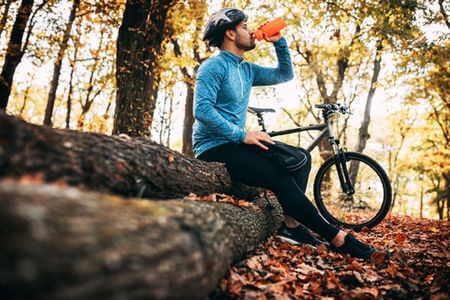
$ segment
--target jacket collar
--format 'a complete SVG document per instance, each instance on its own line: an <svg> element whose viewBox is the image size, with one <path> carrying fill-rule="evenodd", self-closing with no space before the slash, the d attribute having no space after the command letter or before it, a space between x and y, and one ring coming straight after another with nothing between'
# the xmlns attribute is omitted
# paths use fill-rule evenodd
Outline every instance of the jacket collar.
<svg viewBox="0 0 450 300"><path fill-rule="evenodd" d="M225 56L228 59L230 59L235 62L239 64L239 63L243 61L243 58L236 55L228 51L224 50L220 50L220 54L221 56Z"/></svg>

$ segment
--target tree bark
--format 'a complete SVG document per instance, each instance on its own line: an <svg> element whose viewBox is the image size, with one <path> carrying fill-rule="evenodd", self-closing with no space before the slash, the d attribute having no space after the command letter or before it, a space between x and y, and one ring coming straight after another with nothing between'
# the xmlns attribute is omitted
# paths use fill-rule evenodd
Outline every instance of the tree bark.
<svg viewBox="0 0 450 300"><path fill-rule="evenodd" d="M9 97L11 90L14 74L22 56L22 40L25 29L32 10L34 0L23 0L19 8L17 16L12 29L10 40L9 40L3 67L0 77L0 111L5 110L7 106Z"/></svg>
<svg viewBox="0 0 450 300"><path fill-rule="evenodd" d="M171 7L177 3L173 0L156 1L144 0L127 0L126 6L121 27L120 26L117 47L116 72L117 86L116 109L114 123L113 134L125 133L130 136L151 136L151 129L159 85L159 60L163 47L163 43L169 32L167 23L168 13Z"/></svg>
<svg viewBox="0 0 450 300"><path fill-rule="evenodd" d="M29 124L22 120L0 113L0 177L10 176L19 177L25 175L42 176L44 180L50 182L63 181L70 185L80 186L97 191L110 192L128 196L138 196L148 198L166 199L186 196L192 193L203 196L215 193L234 195L241 199L251 199L260 193L261 189L247 187L232 181L221 163L207 163L175 152L146 138L127 138L63 129L55 129Z"/></svg>
<svg viewBox="0 0 450 300"><path fill-rule="evenodd" d="M52 117L55 100L56 96L56 92L58 87L61 67L65 52L67 48L70 35L74 21L76 16L76 12L80 4L80 0L74 0L71 10L68 22L67 21L66 27L63 38L61 42L57 58L54 67L51 85L47 101L47 104L44 119L44 125L51 126L52 124Z"/></svg>
<svg viewBox="0 0 450 300"><path fill-rule="evenodd" d="M232 263L238 262L245 255L276 230L281 221L281 211L277 209L269 211L265 200L258 197L253 206L241 207L228 203L206 202L186 200L153 201L141 199L127 199L116 196L83 191L76 188L66 188L55 185L29 184L2 181L0 185L0 233L0 290L7 299L25 299L30 298L59 299L206 299L209 292L213 291Z"/></svg>
<svg viewBox="0 0 450 300"><path fill-rule="evenodd" d="M183 142L182 147L182 153L194 157L193 150L192 138L194 119L193 111L194 95L194 88L192 83L187 82L187 93L185 101L185 110L183 128L183 133L182 138Z"/></svg>

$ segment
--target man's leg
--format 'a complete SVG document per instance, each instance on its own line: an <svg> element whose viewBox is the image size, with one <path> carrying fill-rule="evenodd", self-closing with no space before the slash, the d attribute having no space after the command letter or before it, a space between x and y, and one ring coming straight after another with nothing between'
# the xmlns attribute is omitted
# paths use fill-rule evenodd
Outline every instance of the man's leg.
<svg viewBox="0 0 450 300"><path fill-rule="evenodd" d="M201 155L199 158L208 161L215 161L224 162L231 177L248 185L258 186L270 189L275 193L282 206L284 211L303 224L320 235L331 243L333 251L350 254L352 256L370 260L372 254L379 251L359 241L351 234L347 234L330 224L320 215L315 207L309 200L298 185L294 177L289 175L286 171L236 144L231 143L219 146ZM390 255L386 252L385 259L388 260Z"/></svg>
<svg viewBox="0 0 450 300"><path fill-rule="evenodd" d="M283 169L250 151L245 146L229 143L214 148L199 156L201 160L224 162L228 171L233 179L249 185L262 187L269 189L274 192L281 204L285 213L291 216L297 221L301 223L321 236L329 242L338 234L339 229L331 225L320 215L315 207L309 200L298 185L294 177L290 175Z"/></svg>

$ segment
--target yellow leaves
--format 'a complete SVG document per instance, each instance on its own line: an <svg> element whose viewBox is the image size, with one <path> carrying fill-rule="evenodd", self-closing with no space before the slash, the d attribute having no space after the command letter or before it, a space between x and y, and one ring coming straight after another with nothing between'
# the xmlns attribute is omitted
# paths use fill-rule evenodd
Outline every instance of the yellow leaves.
<svg viewBox="0 0 450 300"><path fill-rule="evenodd" d="M389 41L387 39L383 39L381 45L382 43L382 47L385 48L389 45Z"/></svg>
<svg viewBox="0 0 450 300"><path fill-rule="evenodd" d="M423 230L426 231L430 231L435 233L439 231L438 230L436 227L432 227L426 226L428 227L424 227Z"/></svg>

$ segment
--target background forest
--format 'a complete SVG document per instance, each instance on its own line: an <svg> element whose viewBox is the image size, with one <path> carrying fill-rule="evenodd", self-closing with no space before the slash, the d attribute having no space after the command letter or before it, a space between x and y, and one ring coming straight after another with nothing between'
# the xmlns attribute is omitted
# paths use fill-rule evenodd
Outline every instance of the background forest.
<svg viewBox="0 0 450 300"><path fill-rule="evenodd" d="M266 125L272 130L313 123L320 117L313 104L338 102L350 106L353 114L338 121L341 138L348 149L367 153L383 165L391 179L394 192L393 211L414 216L449 220L450 187L449 92L450 1L401 0L383 1L338 0L328 1L305 0L255 1L205 1L61 0L1 0L0 15L0 65L2 69L0 87L0 109L33 123L63 128L112 134L124 133L133 136L145 136L188 155L193 155L191 142L193 87L196 69L203 60L215 53L200 40L204 25L210 13L224 6L235 6L244 9L250 16L248 23L254 28L266 21L282 15L288 26L282 31L290 46L296 77L289 83L275 87L254 89L250 101L252 106L277 108L277 114L267 115ZM263 42L246 55L247 60L267 66L276 64L274 51L271 45ZM306 134L288 136L288 142L305 146L311 138ZM257 121L249 115L247 127L257 128ZM318 167L321 158L316 150L313 154Z"/></svg>

